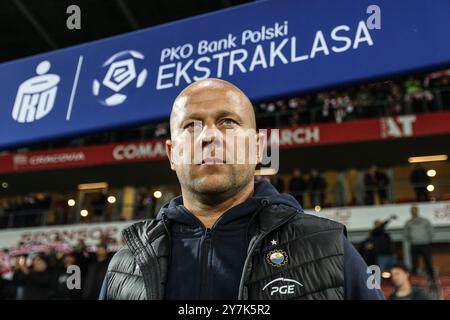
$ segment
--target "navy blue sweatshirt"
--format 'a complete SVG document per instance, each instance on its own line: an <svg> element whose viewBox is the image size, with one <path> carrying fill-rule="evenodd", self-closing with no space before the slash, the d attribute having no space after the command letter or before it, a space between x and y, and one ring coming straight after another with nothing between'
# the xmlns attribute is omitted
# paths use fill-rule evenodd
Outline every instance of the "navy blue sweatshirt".
<svg viewBox="0 0 450 320"><path fill-rule="evenodd" d="M174 199L160 210L157 219L168 219L171 224L171 239L172 243L168 277L165 293L165 299L173 300L178 299L237 299L239 284L247 251L249 241L254 233L252 217L257 210L262 206L261 199L268 199L270 204L282 204L301 209L297 201L290 194L280 194L268 181L260 181L255 183L254 195L242 203L230 209L219 218L211 229L205 229L201 222L183 206L181 196ZM344 253L345 299L384 299L382 292L376 289L368 289L366 283L368 278L367 267L363 259L348 240L344 238ZM105 296L106 287L102 289L101 298Z"/></svg>

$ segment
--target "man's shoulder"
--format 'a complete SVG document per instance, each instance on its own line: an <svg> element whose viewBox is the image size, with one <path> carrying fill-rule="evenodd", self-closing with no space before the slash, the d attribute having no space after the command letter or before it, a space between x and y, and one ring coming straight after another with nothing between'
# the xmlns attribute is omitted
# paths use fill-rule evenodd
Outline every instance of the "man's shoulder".
<svg viewBox="0 0 450 320"><path fill-rule="evenodd" d="M306 232L308 233L325 231L330 230L335 230L345 232L345 227L342 223L329 219L305 212L301 209L297 209L283 205L279 205L277 210L297 210L297 214L293 216L293 218L285 225L288 227L297 229L301 229L302 232Z"/></svg>
<svg viewBox="0 0 450 320"><path fill-rule="evenodd" d="M141 231L145 232L148 231L157 225L161 220L157 219L145 219L132 224L126 228L124 229L127 230L134 230Z"/></svg>
<svg viewBox="0 0 450 320"><path fill-rule="evenodd" d="M154 228L156 228L161 222L161 220L157 219L147 219L134 223L126 228L122 231L122 236L125 241L129 241L130 238L138 238L143 240L146 241L148 240L148 236Z"/></svg>
<svg viewBox="0 0 450 320"><path fill-rule="evenodd" d="M414 300L430 300L432 299L430 295L423 289L415 285L413 285L412 288L412 296Z"/></svg>
<svg viewBox="0 0 450 320"><path fill-rule="evenodd" d="M121 272L123 273L129 271L133 272L134 257L130 249L125 245L116 252L111 259L109 264L108 267L108 272Z"/></svg>

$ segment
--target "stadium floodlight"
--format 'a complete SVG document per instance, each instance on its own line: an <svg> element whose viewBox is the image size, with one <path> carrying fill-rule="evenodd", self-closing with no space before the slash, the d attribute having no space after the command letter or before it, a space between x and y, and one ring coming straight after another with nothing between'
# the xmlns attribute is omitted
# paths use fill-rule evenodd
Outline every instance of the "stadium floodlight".
<svg viewBox="0 0 450 320"><path fill-rule="evenodd" d="M436 176L436 170L432 169L431 169L427 171L427 176L432 177Z"/></svg>
<svg viewBox="0 0 450 320"><path fill-rule="evenodd" d="M100 189L104 189L108 188L108 183L106 182L99 182L97 183L89 183L79 184L78 187L79 190L91 190Z"/></svg>
<svg viewBox="0 0 450 320"><path fill-rule="evenodd" d="M69 199L68 202L67 202L70 207L71 207L75 206L76 203L74 199Z"/></svg>
<svg viewBox="0 0 450 320"><path fill-rule="evenodd" d="M84 209L80 211L80 215L83 217L87 217L89 213L88 210Z"/></svg>
<svg viewBox="0 0 450 320"><path fill-rule="evenodd" d="M109 196L107 199L108 203L112 204L116 202L116 197L112 196Z"/></svg>
<svg viewBox="0 0 450 320"><path fill-rule="evenodd" d="M448 160L448 155L444 154L442 154L440 155L421 156L417 156L408 158L408 162L411 163L418 163L429 162L440 161L444 161Z"/></svg>
<svg viewBox="0 0 450 320"><path fill-rule="evenodd" d="M157 199L162 197L162 192L158 190L154 192L153 195L156 199L157 197Z"/></svg>
<svg viewBox="0 0 450 320"><path fill-rule="evenodd" d="M431 184L427 186L427 190L430 192L433 192L435 188L434 185Z"/></svg>

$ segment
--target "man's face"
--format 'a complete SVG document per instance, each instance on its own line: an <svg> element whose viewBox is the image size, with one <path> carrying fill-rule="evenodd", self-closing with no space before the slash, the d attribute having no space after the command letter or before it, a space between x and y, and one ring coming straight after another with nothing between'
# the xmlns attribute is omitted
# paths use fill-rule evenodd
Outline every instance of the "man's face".
<svg viewBox="0 0 450 320"><path fill-rule="evenodd" d="M176 100L171 119L171 140L167 142L167 150L172 170L175 170L181 185L191 192L209 195L219 194L234 190L239 190L253 180L255 167L255 160L257 161L259 140L255 132L255 124L253 108L246 97L233 86L221 83L210 86L206 83L191 90L187 89ZM232 135L239 137L245 137L242 144L237 143L237 138L231 138ZM250 153L257 157L252 162ZM177 153L181 156L174 162ZM238 158L245 161L239 163Z"/></svg>
<svg viewBox="0 0 450 320"><path fill-rule="evenodd" d="M382 223L383 222L379 220L375 220L374 222L374 226L375 228L379 227Z"/></svg>
<svg viewBox="0 0 450 320"><path fill-rule="evenodd" d="M398 288L399 287L401 287L404 283L408 281L408 279L409 273L405 272L403 269L399 268L393 268L391 271L391 279L394 286Z"/></svg>
<svg viewBox="0 0 450 320"><path fill-rule="evenodd" d="M33 267L33 270L37 272L43 272L47 270L47 264L44 260L39 257L35 257L32 263Z"/></svg>
<svg viewBox="0 0 450 320"><path fill-rule="evenodd" d="M97 257L102 258L103 258L107 256L107 252L106 248L102 246L98 246L96 252Z"/></svg>
<svg viewBox="0 0 450 320"><path fill-rule="evenodd" d="M68 255L64 257L63 262L66 267L70 266L71 265L75 265L76 261L75 257L71 255Z"/></svg>
<svg viewBox="0 0 450 320"><path fill-rule="evenodd" d="M411 212L412 219L413 218L417 218L418 216L418 209L416 207L412 207L410 212Z"/></svg>

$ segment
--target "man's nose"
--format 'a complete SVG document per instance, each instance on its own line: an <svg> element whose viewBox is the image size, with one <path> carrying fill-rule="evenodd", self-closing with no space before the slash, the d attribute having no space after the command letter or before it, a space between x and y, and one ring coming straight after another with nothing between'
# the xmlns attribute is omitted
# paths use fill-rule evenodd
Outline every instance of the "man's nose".
<svg viewBox="0 0 450 320"><path fill-rule="evenodd" d="M200 136L203 145L212 143L216 144L218 143L220 144L221 137L221 133L214 124L210 126L204 126Z"/></svg>

